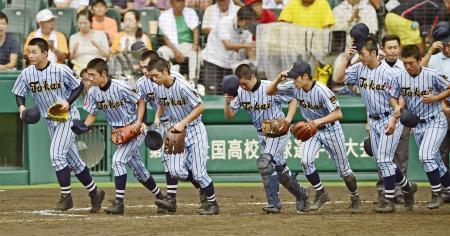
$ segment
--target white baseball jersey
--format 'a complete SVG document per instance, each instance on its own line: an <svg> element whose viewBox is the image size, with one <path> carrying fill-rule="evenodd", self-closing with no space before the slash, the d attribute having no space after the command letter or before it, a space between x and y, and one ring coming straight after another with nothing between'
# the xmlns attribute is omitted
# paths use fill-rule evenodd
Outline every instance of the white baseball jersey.
<svg viewBox="0 0 450 236"><path fill-rule="evenodd" d="M262 121L266 119L271 119L284 118L285 116L282 110L281 104L285 103L289 103L292 99L287 96L281 95L270 96L266 95L267 88L271 81L258 81L253 91L248 91L241 88L238 89L238 94L231 103L231 109L235 114L239 109L241 107L248 112L251 117L254 126L259 132L261 129Z"/></svg>
<svg viewBox="0 0 450 236"><path fill-rule="evenodd" d="M438 102L430 104L425 104L422 100L423 96L431 93L432 94L436 95L449 87L450 82L447 76L428 68L423 67L419 75L415 77L410 76L407 71L402 71L396 74L392 82L389 87L389 91L392 97L398 98L401 95L405 100L408 110L423 119L436 115L436 113L442 112L442 103Z"/></svg>
<svg viewBox="0 0 450 236"><path fill-rule="evenodd" d="M137 102L140 98L138 94L134 91L124 82L116 80L109 80L105 87L107 88L105 91L96 86L90 88L84 102L83 106L86 111L92 114L96 114L100 109L105 115L108 123L112 126L125 126L135 122L137 118Z"/></svg>
<svg viewBox="0 0 450 236"><path fill-rule="evenodd" d="M360 62L353 65L345 70L346 82L352 84L357 84L361 91L362 96L368 113L373 115L378 114L382 114L386 112L392 112L393 108L391 106L389 102L390 96L386 88L387 84L393 77L393 71L387 64L381 63L377 68L371 69Z"/></svg>
<svg viewBox="0 0 450 236"><path fill-rule="evenodd" d="M170 122L174 124L179 122L187 116L196 108L198 104L202 103L201 99L192 85L185 81L181 75L177 73L171 73L171 75L174 79L174 83L168 89L163 85L157 87L155 92L155 96L156 100L164 109L164 115L168 115ZM201 115L191 122L193 124L201 122Z"/></svg>
<svg viewBox="0 0 450 236"><path fill-rule="evenodd" d="M48 118L47 112L48 108L55 103L62 100L66 101L69 97L72 91L80 85L81 81L77 75L68 67L65 65L49 62L45 68L41 70L37 69L35 65L31 65L22 71L16 80L12 90L13 93L19 96L26 97L31 91L31 95L39 109L41 117ZM79 118L79 112L73 105L70 110L70 118Z"/></svg>
<svg viewBox="0 0 450 236"><path fill-rule="evenodd" d="M394 73L394 74L403 70L405 70L403 62L399 59L397 59L397 60L393 66L392 67L387 63L385 59L381 61L383 62L382 63L386 65L392 69Z"/></svg>
<svg viewBox="0 0 450 236"><path fill-rule="evenodd" d="M334 93L326 86L320 83L312 82L314 83L310 91L306 91L302 89L297 89L295 86L293 81L289 81L285 83L278 86L279 93L296 99L299 101L301 113L306 120L313 120L321 118L326 116L337 108L339 107L339 103Z"/></svg>

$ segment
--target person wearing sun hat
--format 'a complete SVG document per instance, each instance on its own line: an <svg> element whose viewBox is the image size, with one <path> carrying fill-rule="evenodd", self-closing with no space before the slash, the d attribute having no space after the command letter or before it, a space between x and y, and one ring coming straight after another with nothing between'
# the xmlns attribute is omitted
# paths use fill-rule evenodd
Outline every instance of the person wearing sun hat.
<svg viewBox="0 0 450 236"><path fill-rule="evenodd" d="M32 38L42 38L47 40L49 46L48 57L49 60L59 63L64 63L64 60L68 58L69 53L68 48L66 36L62 33L55 30L56 24L56 16L48 9L42 9L36 16L36 21L39 26L37 30L30 33L27 38L24 47L24 57L28 59L28 44Z"/></svg>

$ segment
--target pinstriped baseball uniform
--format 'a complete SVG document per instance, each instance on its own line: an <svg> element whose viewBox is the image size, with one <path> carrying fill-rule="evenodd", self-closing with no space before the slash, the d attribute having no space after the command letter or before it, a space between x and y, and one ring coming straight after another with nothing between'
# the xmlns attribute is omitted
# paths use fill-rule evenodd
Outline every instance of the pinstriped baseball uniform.
<svg viewBox="0 0 450 236"><path fill-rule="evenodd" d="M136 87L141 98L145 100L151 107L155 113L156 113L158 106L158 102L155 97L155 91L157 90L158 84L157 84L150 79L145 76L142 76L136 83ZM164 163L165 172L169 171L166 164L167 160L166 160L164 155L161 155L163 163ZM175 71L171 70L170 72L180 78L184 78L182 75ZM165 115L166 114L162 114L160 118L161 120L164 119ZM164 127L161 129L166 129L170 127ZM164 126L164 122L160 122L162 123L160 124Z"/></svg>
<svg viewBox="0 0 450 236"><path fill-rule="evenodd" d="M269 81L258 81L253 91L248 91L241 88L238 89L238 94L231 103L231 109L235 114L241 107L248 112L251 117L253 124L257 131L262 153L267 153L272 155L276 165L281 165L285 164L284 152L290 137L290 133L280 137L275 138L265 137L262 133L262 121L266 119L270 120L285 117L281 107L283 103L290 103L291 98L281 95L270 96L266 95L267 88L270 83Z"/></svg>
<svg viewBox="0 0 450 236"><path fill-rule="evenodd" d="M410 76L406 70L396 74L392 83L389 87L389 91L392 97L398 98L401 95L404 99L408 110L420 117L421 121L413 130L415 135L416 142L419 147L419 157L426 172L430 172L438 168L441 176L446 172L446 168L439 154L439 148L446 134L448 126L446 118L442 110L442 102L437 102L430 104L426 104L422 101L423 95L430 93L435 95L446 89L449 89L450 83L447 76L439 74L438 72L431 69L422 67L420 74L415 77Z"/></svg>
<svg viewBox="0 0 450 236"><path fill-rule="evenodd" d="M129 88L127 84L121 81L113 80L109 80L105 91L96 86L90 88L84 102L84 109L91 114L95 114L100 111L103 112L109 124L114 127L121 127L135 122L137 118L137 103L140 98L138 94ZM117 149L113 156L112 167L115 176L121 176L127 173L126 166L127 165L131 168L135 177L141 182L145 182L149 179L150 175L149 171L146 169L138 150L146 135L141 134L136 138L127 143L117 145Z"/></svg>
<svg viewBox="0 0 450 236"><path fill-rule="evenodd" d="M192 171L193 179L199 184L201 188L205 188L211 183L211 179L207 173L206 166L208 150L208 141L206 129L201 120L202 115L200 115L186 126L185 151L182 155L165 155L164 159L168 160L167 167L172 176L185 180L189 178L188 170ZM187 83L181 75L177 73L170 73L174 80L173 84L168 88L163 85L157 87L155 94L156 99L160 105L164 108L164 113L169 119L171 125L175 125L191 113L202 101L191 84Z"/></svg>
<svg viewBox="0 0 450 236"><path fill-rule="evenodd" d="M47 125L51 139L50 153L52 166L57 171L61 170L68 166L77 174L81 172L85 167L84 162L80 159L75 141L75 134L71 131L72 119L79 119L79 113L76 107L72 106L69 113L69 119L65 122L59 122L48 119L47 111L50 106L57 102L62 100L66 101L69 97L73 89L77 88L80 84L81 80L65 65L58 64L50 62L44 69L39 70L33 65L29 66L21 72L16 81L12 90L14 94L24 97L31 93L32 97L39 109L41 117L47 118Z"/></svg>
<svg viewBox="0 0 450 236"><path fill-rule="evenodd" d="M388 83L392 80L394 72L388 65L381 63L378 67L371 69L360 62L353 65L345 70L345 75L347 83L357 84L360 89L367 111L369 117L377 117L375 118L369 118L368 122L370 129L370 137L373 153L383 177L395 175L395 171L397 167L393 161L394 156L403 128L399 121L393 134L389 136L385 134L384 126L389 120L393 110L389 102L390 96L386 88Z"/></svg>
<svg viewBox="0 0 450 236"><path fill-rule="evenodd" d="M314 164L314 157L323 144L334 162L338 172L341 177L349 175L353 173L350 166L346 155L345 140L343 131L339 121L335 121L333 125L327 124L324 129L319 129L316 135L305 142L301 142L302 157L301 162L306 176L315 172L316 168ZM295 98L299 101L301 113L306 120L315 120L326 116L339 107L339 104L334 93L329 88L322 84L314 81L311 90L307 91L295 87L293 81L290 81L278 86L279 93Z"/></svg>

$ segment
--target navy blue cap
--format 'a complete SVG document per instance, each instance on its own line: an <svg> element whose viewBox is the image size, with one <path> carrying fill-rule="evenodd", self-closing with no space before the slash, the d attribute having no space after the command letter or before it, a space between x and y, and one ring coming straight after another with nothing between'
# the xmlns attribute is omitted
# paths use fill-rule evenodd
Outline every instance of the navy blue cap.
<svg viewBox="0 0 450 236"><path fill-rule="evenodd" d="M400 120L401 124L402 124L406 127L413 128L417 126L420 120L420 119L418 116L411 112L407 110L405 110L401 113Z"/></svg>
<svg viewBox="0 0 450 236"><path fill-rule="evenodd" d="M351 46L355 46L358 51L363 47L368 37L369 33L369 28L363 23L359 23L355 25L354 25L350 31L350 36L351 36L353 41L353 45Z"/></svg>
<svg viewBox="0 0 450 236"><path fill-rule="evenodd" d="M233 75L228 75L224 77L221 83L222 91L227 94L231 96L236 97L238 94L238 90L240 85L239 80L239 79L236 75L232 74Z"/></svg>
<svg viewBox="0 0 450 236"><path fill-rule="evenodd" d="M445 45L446 44L450 41L450 26L448 22L447 22L441 21L443 22L439 22L434 28L432 32L432 35L434 39L438 41L442 41Z"/></svg>
<svg viewBox="0 0 450 236"><path fill-rule="evenodd" d="M133 52L139 51L145 49L146 49L146 44L144 42L140 41L137 41L131 45L130 50Z"/></svg>
<svg viewBox="0 0 450 236"><path fill-rule="evenodd" d="M289 72L287 73L287 77L290 78L294 79L298 77L299 76L304 76L302 75L307 74L311 75L311 68L309 64L303 61L299 61L295 62Z"/></svg>
<svg viewBox="0 0 450 236"><path fill-rule="evenodd" d="M29 124L33 124L37 123L40 119L40 114L39 110L37 106L34 106L27 109L23 112L22 117L25 123Z"/></svg>

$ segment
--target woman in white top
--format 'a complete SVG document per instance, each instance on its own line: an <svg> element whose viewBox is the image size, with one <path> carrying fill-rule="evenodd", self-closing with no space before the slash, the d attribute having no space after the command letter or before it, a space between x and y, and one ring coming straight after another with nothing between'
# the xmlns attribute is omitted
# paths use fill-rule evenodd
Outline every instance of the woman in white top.
<svg viewBox="0 0 450 236"><path fill-rule="evenodd" d="M139 27L140 17L140 13L133 9L126 11L124 18L124 31L118 33L113 40L112 47L112 53L115 54L123 52L131 51L131 45L137 41L141 41L145 43L146 47L150 50L152 49L151 43L147 35L143 32L141 27Z"/></svg>
<svg viewBox="0 0 450 236"><path fill-rule="evenodd" d="M89 61L95 58L102 58L106 60L110 54L108 39L106 34L102 31L92 30L91 28L92 18L91 14L89 10L86 9L77 14L77 24L79 32L71 36L69 41L70 59L73 65L74 65L73 69L77 74L85 67Z"/></svg>

